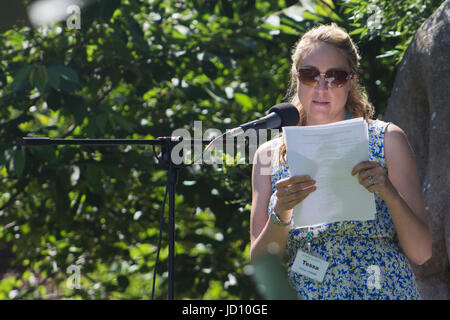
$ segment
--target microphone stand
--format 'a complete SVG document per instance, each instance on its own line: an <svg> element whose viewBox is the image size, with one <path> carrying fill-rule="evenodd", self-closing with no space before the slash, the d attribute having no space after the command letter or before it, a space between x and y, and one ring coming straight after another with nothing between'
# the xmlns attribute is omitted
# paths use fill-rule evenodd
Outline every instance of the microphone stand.
<svg viewBox="0 0 450 320"><path fill-rule="evenodd" d="M183 138L180 136L176 137L159 137L156 139L76 139L48 138L26 137L22 139L22 144L26 146L70 145L97 146L128 145L150 145L154 146L161 145L161 155L157 157L160 167L167 170L167 179L169 198L169 256L168 285L168 300L174 300L174 271L175 241L175 191L180 169L187 166L183 164L179 165L174 164L171 154L174 147L178 144L182 142ZM202 144L207 144L208 142L202 141Z"/></svg>

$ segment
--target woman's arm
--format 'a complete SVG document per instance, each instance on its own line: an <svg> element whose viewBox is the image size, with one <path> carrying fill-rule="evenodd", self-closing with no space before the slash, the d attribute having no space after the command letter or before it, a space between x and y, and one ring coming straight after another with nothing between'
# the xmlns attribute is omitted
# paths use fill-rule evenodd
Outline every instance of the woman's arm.
<svg viewBox="0 0 450 320"><path fill-rule="evenodd" d="M289 226L281 226L271 223L268 214L268 207L270 199L272 193L271 188L271 177L270 164L267 160L270 156L270 150L264 145L255 153L252 171L252 204L250 220L250 231L251 243L250 258L252 262L261 256L267 253L268 246L272 243L277 243L279 250L279 257L282 258L286 247Z"/></svg>
<svg viewBox="0 0 450 320"><path fill-rule="evenodd" d="M402 129L392 124L387 127L385 134L385 153L386 165L388 169L387 177L384 170L378 163L369 161L362 162L355 167L352 173L355 174L359 172L359 182L371 192L376 192L380 198L385 201L389 210L399 239L400 245L408 259L417 265L421 265L431 258L432 252L432 236L428 224L417 170L413 152L409 144L406 136Z"/></svg>
<svg viewBox="0 0 450 320"><path fill-rule="evenodd" d="M409 144L406 136L402 129L392 124L387 127L385 135L385 156L388 169L388 177L394 187L393 192L391 197L387 197L386 202L390 212L399 237L400 244L405 253L411 261L419 265L423 264L432 257L432 236L428 225L418 173L413 152Z"/></svg>
<svg viewBox="0 0 450 320"><path fill-rule="evenodd" d="M287 242L288 232L291 227L274 224L268 216L268 206L272 194L271 181L271 151L264 144L255 154L252 175L252 204L250 224L251 249L250 253L252 261L267 253L268 247L274 244L278 250L278 255L281 260L284 256ZM292 208L308 196L317 187L312 186L315 182L307 176L295 176L277 181L276 201L274 206L274 210L282 221L286 222L289 221L292 215Z"/></svg>

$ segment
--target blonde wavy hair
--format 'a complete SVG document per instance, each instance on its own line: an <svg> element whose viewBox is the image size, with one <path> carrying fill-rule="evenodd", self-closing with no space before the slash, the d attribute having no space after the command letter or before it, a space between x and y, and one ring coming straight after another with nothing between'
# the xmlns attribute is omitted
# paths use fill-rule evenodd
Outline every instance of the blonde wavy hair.
<svg viewBox="0 0 450 320"><path fill-rule="evenodd" d="M353 73L358 75L360 56L357 49L349 35L343 28L339 27L334 23L327 25L322 25L313 28L306 32L295 45L291 58L292 58L291 77L289 88L286 96L287 100L298 108L300 115L299 125L306 125L306 114L299 100L297 89L297 83L298 79L296 74L301 60L306 54L312 50L314 44L321 42L329 44L334 46L343 53ZM362 117L367 120L372 118L374 114L374 106L369 102L365 88L359 82L359 77L356 77L348 95L345 107L350 114L352 118ZM286 147L283 139L280 149L279 157L280 161L286 162Z"/></svg>

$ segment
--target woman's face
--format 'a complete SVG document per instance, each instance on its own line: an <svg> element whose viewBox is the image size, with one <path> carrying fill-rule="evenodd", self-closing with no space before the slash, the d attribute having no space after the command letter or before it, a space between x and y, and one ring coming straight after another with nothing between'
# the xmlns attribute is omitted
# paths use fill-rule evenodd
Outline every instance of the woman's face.
<svg viewBox="0 0 450 320"><path fill-rule="evenodd" d="M298 81L297 84L298 97L307 115L307 120L306 125L314 125L325 124L344 120L346 115L345 105L347 100L348 94L356 75L354 75L352 79L346 82L342 87L334 88L329 87L324 77L320 75L320 79L316 86L309 86ZM349 74L351 70L344 55L335 46L320 42L315 44L311 51L304 56L297 67L298 68L312 67L323 73L331 69L346 70Z"/></svg>

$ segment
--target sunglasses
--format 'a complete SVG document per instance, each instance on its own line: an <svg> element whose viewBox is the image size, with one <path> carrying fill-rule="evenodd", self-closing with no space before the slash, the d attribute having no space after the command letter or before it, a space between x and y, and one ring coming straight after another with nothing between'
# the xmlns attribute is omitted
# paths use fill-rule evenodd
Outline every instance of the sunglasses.
<svg viewBox="0 0 450 320"><path fill-rule="evenodd" d="M318 69L307 67L309 68L301 68L297 71L297 75L301 83L306 85L315 87L318 83L320 79L320 76L324 76L324 78L329 88L337 88L341 87L347 83L347 81L353 78L353 72L349 73L343 70L333 69L328 70L324 73L320 73Z"/></svg>

